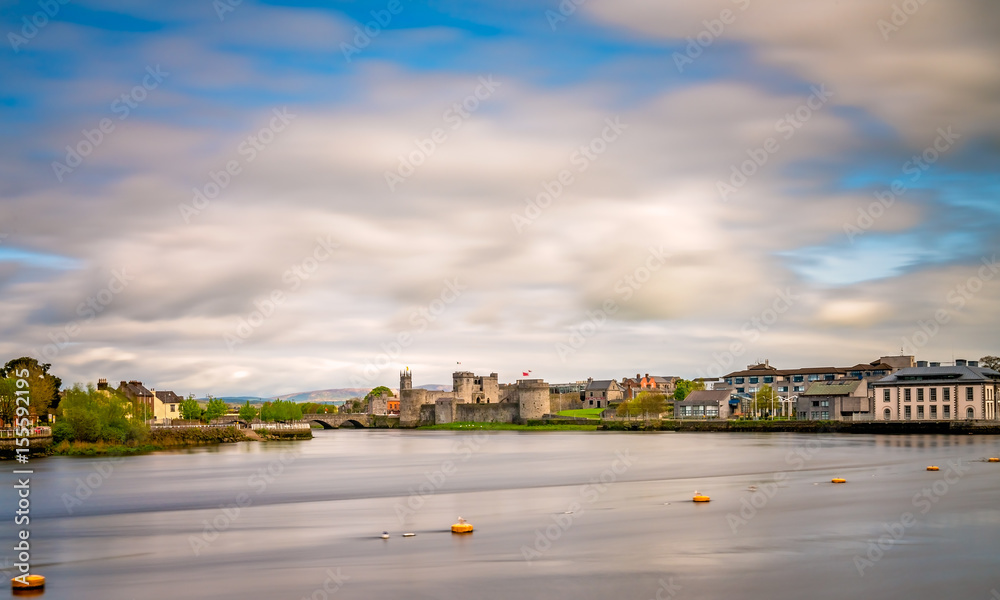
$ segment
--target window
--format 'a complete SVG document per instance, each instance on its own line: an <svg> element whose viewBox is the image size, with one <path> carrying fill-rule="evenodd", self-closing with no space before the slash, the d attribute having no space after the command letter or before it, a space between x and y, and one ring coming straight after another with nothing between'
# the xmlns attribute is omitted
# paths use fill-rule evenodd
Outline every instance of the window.
<svg viewBox="0 0 1000 600"><path fill-rule="evenodd" d="M737 388L737 393L745 393L745 388L739 387L741 388Z"/></svg>
<svg viewBox="0 0 1000 600"><path fill-rule="evenodd" d="M949 402L951 400L950 395L950 388L943 388L942 392L943 394L943 399L945 402Z"/></svg>
<svg viewBox="0 0 1000 600"><path fill-rule="evenodd" d="M793 378L793 382L803 382L803 376L801 375L794 375Z"/></svg>
<svg viewBox="0 0 1000 600"><path fill-rule="evenodd" d="M764 383L768 383L769 384L774 382L774 377L772 376L764 376Z"/></svg>
<svg viewBox="0 0 1000 600"><path fill-rule="evenodd" d="M949 419L951 418L950 411L950 405L944 405L943 408L943 418L945 419Z"/></svg>
<svg viewBox="0 0 1000 600"><path fill-rule="evenodd" d="M589 401L589 405L592 406L594 405L594 402L592 396L591 399Z"/></svg>
<svg viewBox="0 0 1000 600"><path fill-rule="evenodd" d="M904 419L909 421L912 417L911 416L911 406L907 405L908 406L904 406Z"/></svg>
<svg viewBox="0 0 1000 600"><path fill-rule="evenodd" d="M937 406L935 405L931 405L930 408L930 418L933 419L937 419L938 416L937 411Z"/></svg>
<svg viewBox="0 0 1000 600"><path fill-rule="evenodd" d="M917 402L924 402L924 388L920 388L916 390L917 392Z"/></svg>
<svg viewBox="0 0 1000 600"><path fill-rule="evenodd" d="M972 387L966 387L966 401L970 401L974 399L974 388Z"/></svg>
<svg viewBox="0 0 1000 600"><path fill-rule="evenodd" d="M966 418L969 419L974 419L974 410L972 407L968 407L966 413Z"/></svg>
<svg viewBox="0 0 1000 600"><path fill-rule="evenodd" d="M824 420L829 420L829 412L827 411L822 411L821 414L821 419Z"/></svg>
<svg viewBox="0 0 1000 600"><path fill-rule="evenodd" d="M819 405L819 401L812 401L812 406L814 407L818 407Z"/></svg>
<svg viewBox="0 0 1000 600"><path fill-rule="evenodd" d="M172 413L176 412L175 407L176 409L176 405L174 404L170 404L170 412Z"/></svg>
<svg viewBox="0 0 1000 600"><path fill-rule="evenodd" d="M820 406L823 407L829 407L829 402L828 400L824 400L820 402Z"/></svg>
<svg viewBox="0 0 1000 600"><path fill-rule="evenodd" d="M754 384L760 383L759 382L759 377L755 376L753 376L749 378L749 383Z"/></svg>
<svg viewBox="0 0 1000 600"><path fill-rule="evenodd" d="M755 393L758 391L758 387L757 386L753 386L749 388L748 392L751 393Z"/></svg>
<svg viewBox="0 0 1000 600"><path fill-rule="evenodd" d="M744 384L744 378L742 377L736 377L735 379L735 383L738 384Z"/></svg>
<svg viewBox="0 0 1000 600"><path fill-rule="evenodd" d="M889 408L885 408L883 412L883 419L887 421L891 419L891 411Z"/></svg>
<svg viewBox="0 0 1000 600"><path fill-rule="evenodd" d="M808 381L818 381L820 377L818 374L812 374L808 375Z"/></svg>
<svg viewBox="0 0 1000 600"><path fill-rule="evenodd" d="M904 390L904 402L910 402L911 400L911 389L907 388L905 389Z"/></svg>
<svg viewBox="0 0 1000 600"><path fill-rule="evenodd" d="M931 388L930 391L930 401L932 402L936 402L937 400L937 388Z"/></svg>
<svg viewBox="0 0 1000 600"><path fill-rule="evenodd" d="M788 387L786 386L779 386L777 389L778 392L788 393Z"/></svg>
<svg viewBox="0 0 1000 600"><path fill-rule="evenodd" d="M832 381L835 379L835 375L833 374L826 374L823 378L827 381Z"/></svg>
<svg viewBox="0 0 1000 600"><path fill-rule="evenodd" d="M886 402L890 402L890 390L888 389L884 389L883 392L883 401Z"/></svg>
<svg viewBox="0 0 1000 600"><path fill-rule="evenodd" d="M811 421L812 420L816 420L819 418L819 414L821 414L817 411L812 411L810 414Z"/></svg>
<svg viewBox="0 0 1000 600"><path fill-rule="evenodd" d="M918 407L917 405L917 418L921 420L924 419L925 411L924 412L924 407L923 405L919 405Z"/></svg>
<svg viewBox="0 0 1000 600"><path fill-rule="evenodd" d="M726 383L731 385L733 383L732 378L726 378L725 381Z"/></svg>
<svg viewBox="0 0 1000 600"><path fill-rule="evenodd" d="M805 386L794 386L793 389L794 392L803 392Z"/></svg>

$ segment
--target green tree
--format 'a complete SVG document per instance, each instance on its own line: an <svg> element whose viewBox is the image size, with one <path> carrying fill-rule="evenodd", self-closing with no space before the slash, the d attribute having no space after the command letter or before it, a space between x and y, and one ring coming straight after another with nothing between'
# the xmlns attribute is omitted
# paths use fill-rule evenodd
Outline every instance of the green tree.
<svg viewBox="0 0 1000 600"><path fill-rule="evenodd" d="M754 412L758 414L765 413L769 414L773 417L780 409L780 399L776 393L770 385L764 384L757 391L752 402L752 408Z"/></svg>
<svg viewBox="0 0 1000 600"><path fill-rule="evenodd" d="M351 398L350 400L346 401L342 407L343 412L355 414L365 412L366 404L359 398Z"/></svg>
<svg viewBox="0 0 1000 600"><path fill-rule="evenodd" d="M16 378L23 374L23 370L27 369L30 388L30 403L32 411L40 417L45 418L49 408L56 409L61 401L59 393L62 386L62 379L54 376L49 373L52 364L38 362L38 360L30 357L21 357L7 362L0 370L0 377L7 378Z"/></svg>
<svg viewBox="0 0 1000 600"><path fill-rule="evenodd" d="M13 424L16 414L16 381L11 378L0 378L0 421L5 425Z"/></svg>
<svg viewBox="0 0 1000 600"><path fill-rule="evenodd" d="M636 398L628 400L624 400L620 403L619 403L615 409L615 413L617 417L630 419L639 415L641 411L640 405Z"/></svg>
<svg viewBox="0 0 1000 600"><path fill-rule="evenodd" d="M200 420L203 412L198 402L193 397L189 397L180 404L180 411L182 419L189 420Z"/></svg>
<svg viewBox="0 0 1000 600"><path fill-rule="evenodd" d="M387 397L392 397L394 396L392 392L388 387L384 386L378 386L370 391L365 397L366 402L371 400L371 399L380 395L384 395Z"/></svg>
<svg viewBox="0 0 1000 600"><path fill-rule="evenodd" d="M641 391L633 401L637 406L638 413L643 415L645 419L658 418L662 413L666 411L666 400L664 395L660 393L651 391Z"/></svg>
<svg viewBox="0 0 1000 600"><path fill-rule="evenodd" d="M115 390L98 391L91 385L84 389L80 385L76 385L66 391L60 406L62 417L57 424L60 438L87 442L106 441L121 443L140 441L148 434L148 427L141 421L141 415L135 415L126 397Z"/></svg>
<svg viewBox="0 0 1000 600"><path fill-rule="evenodd" d="M249 400L247 400L244 405L241 406L239 410L239 418L246 422L250 422L258 416L258 410L250 404Z"/></svg>
<svg viewBox="0 0 1000 600"><path fill-rule="evenodd" d="M683 400L693 391L704 390L704 381L694 381L682 379L679 379L676 384L673 398L677 400Z"/></svg>
<svg viewBox="0 0 1000 600"><path fill-rule="evenodd" d="M295 402L283 400L268 401L264 403L260 411L260 417L261 421L273 422L275 421L286 422L290 421L301 420L302 416L302 407Z"/></svg>
<svg viewBox="0 0 1000 600"><path fill-rule="evenodd" d="M1000 372L1000 357L991 355L983 356L979 361L981 366L987 367Z"/></svg>
<svg viewBox="0 0 1000 600"><path fill-rule="evenodd" d="M229 409L228 405L224 400L210 397L206 409L202 417L207 423L226 414Z"/></svg>

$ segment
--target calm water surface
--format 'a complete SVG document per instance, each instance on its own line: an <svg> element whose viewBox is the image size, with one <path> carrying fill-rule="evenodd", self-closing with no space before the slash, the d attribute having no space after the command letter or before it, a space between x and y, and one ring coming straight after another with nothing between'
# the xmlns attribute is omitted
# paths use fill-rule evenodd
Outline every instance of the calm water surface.
<svg viewBox="0 0 1000 600"><path fill-rule="evenodd" d="M49 599L224 599L379 598L766 599L881 598L998 600L1000 585L1000 465L982 459L1000 454L1000 438L972 436L851 436L847 435L522 432L489 433L333 430L305 442L243 444L126 458L114 464L106 459L51 458L34 460L31 538L35 571L47 576ZM13 546L15 497L7 484L0 495L4 518L0 535ZM476 526L473 535L453 536L448 529L460 514ZM709 504L691 503L694 490L712 496ZM14 555L5 549L0 567L10 565ZM846 477L846 485L830 484L831 477Z"/></svg>

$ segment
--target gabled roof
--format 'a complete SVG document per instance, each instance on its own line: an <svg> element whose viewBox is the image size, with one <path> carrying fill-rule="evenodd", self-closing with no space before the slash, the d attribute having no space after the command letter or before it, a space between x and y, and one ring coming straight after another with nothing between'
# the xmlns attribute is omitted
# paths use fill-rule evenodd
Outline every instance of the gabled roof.
<svg viewBox="0 0 1000 600"><path fill-rule="evenodd" d="M728 390L697 390L689 393L687 397L682 401L676 401L675 404L690 405L705 405L716 406L722 403L727 403L732 393Z"/></svg>
<svg viewBox="0 0 1000 600"><path fill-rule="evenodd" d="M619 386L615 380L594 380L589 382L586 388L586 391L603 391L607 390L612 389Z"/></svg>
<svg viewBox="0 0 1000 600"><path fill-rule="evenodd" d="M118 389L124 393L129 393L138 397L152 397L153 395L141 382L135 381L129 381L128 383L122 381Z"/></svg>
<svg viewBox="0 0 1000 600"><path fill-rule="evenodd" d="M183 400L183 398L177 395L172 391L156 391L155 394L156 398L165 403L181 403Z"/></svg>
<svg viewBox="0 0 1000 600"><path fill-rule="evenodd" d="M800 394L806 396L825 396L848 395L854 393L864 380L853 379L851 380L819 381L811 383L806 390Z"/></svg>
<svg viewBox="0 0 1000 600"><path fill-rule="evenodd" d="M893 367L884 363L878 363L877 361L874 363L862 363L849 367L842 368L845 371L879 371L877 370L891 371Z"/></svg>

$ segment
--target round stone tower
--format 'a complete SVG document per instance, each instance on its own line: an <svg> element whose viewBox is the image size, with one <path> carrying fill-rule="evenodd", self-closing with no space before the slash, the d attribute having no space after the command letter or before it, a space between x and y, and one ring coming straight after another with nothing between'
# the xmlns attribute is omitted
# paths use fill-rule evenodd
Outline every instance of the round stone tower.
<svg viewBox="0 0 1000 600"><path fill-rule="evenodd" d="M400 427L417 427L419 423L420 407L426 400L427 390L412 388L412 373L407 369L400 373Z"/></svg>
<svg viewBox="0 0 1000 600"><path fill-rule="evenodd" d="M453 390L456 403L469 403L473 401L473 381L475 377L472 372L465 371L453 372Z"/></svg>
<svg viewBox="0 0 1000 600"><path fill-rule="evenodd" d="M541 419L542 416L550 412L549 387L547 383L541 379L530 379L526 380L519 380L517 384L518 390L519 414L521 420L524 421L531 419Z"/></svg>

